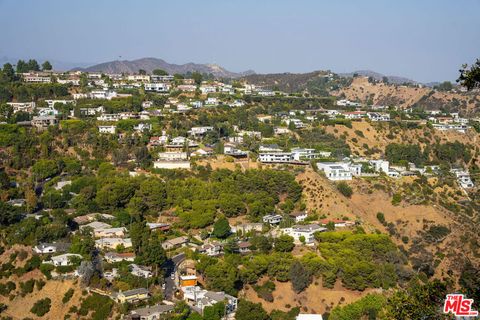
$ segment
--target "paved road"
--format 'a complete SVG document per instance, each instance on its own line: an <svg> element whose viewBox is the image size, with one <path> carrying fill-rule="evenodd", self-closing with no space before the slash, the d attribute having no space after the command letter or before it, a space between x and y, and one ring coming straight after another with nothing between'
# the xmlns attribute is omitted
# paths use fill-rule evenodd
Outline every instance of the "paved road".
<svg viewBox="0 0 480 320"><path fill-rule="evenodd" d="M165 279L164 277L165 286L164 293L166 300L172 300L174 292L175 292L176 284L176 280L171 278L171 273L176 274L178 265L185 260L185 255L186 254L182 253L173 257L167 261L164 268L165 270Z"/></svg>

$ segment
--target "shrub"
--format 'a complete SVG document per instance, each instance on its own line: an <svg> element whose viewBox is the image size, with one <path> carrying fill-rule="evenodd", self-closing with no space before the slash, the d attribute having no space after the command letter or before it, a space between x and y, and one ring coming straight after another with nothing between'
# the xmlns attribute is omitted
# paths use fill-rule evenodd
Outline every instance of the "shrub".
<svg viewBox="0 0 480 320"><path fill-rule="evenodd" d="M345 182L341 182L337 184L337 188L340 192L340 193L349 198L352 196L353 192L352 188L346 183Z"/></svg>
<svg viewBox="0 0 480 320"><path fill-rule="evenodd" d="M392 202L391 200L392 205L396 205L395 206L399 205L402 200L402 197L400 193L395 193L392 198Z"/></svg>
<svg viewBox="0 0 480 320"><path fill-rule="evenodd" d="M47 280L50 280L52 278L51 273L51 271L53 271L55 267L51 264L41 264L39 268L42 273L46 276Z"/></svg>
<svg viewBox="0 0 480 320"><path fill-rule="evenodd" d="M21 295L24 296L27 294L32 293L34 288L35 282L35 280L31 279L25 282L20 283Z"/></svg>
<svg viewBox="0 0 480 320"><path fill-rule="evenodd" d="M46 298L44 299L38 300L33 306L30 311L32 313L40 317L41 317L50 311L51 304L51 300L50 298Z"/></svg>
<svg viewBox="0 0 480 320"><path fill-rule="evenodd" d="M383 224L385 224L386 221L385 218L384 214L382 212L378 212L376 216L379 222Z"/></svg>
<svg viewBox="0 0 480 320"><path fill-rule="evenodd" d="M63 303L65 304L69 302L72 297L74 293L74 290L73 289L69 289L65 294L62 300L62 304Z"/></svg>

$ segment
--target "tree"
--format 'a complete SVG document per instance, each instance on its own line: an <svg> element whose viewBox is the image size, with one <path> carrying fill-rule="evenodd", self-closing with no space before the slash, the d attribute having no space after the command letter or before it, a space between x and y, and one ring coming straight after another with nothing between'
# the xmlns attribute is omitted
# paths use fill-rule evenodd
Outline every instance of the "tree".
<svg viewBox="0 0 480 320"><path fill-rule="evenodd" d="M146 75L146 71L143 69L139 69L138 72L140 75Z"/></svg>
<svg viewBox="0 0 480 320"><path fill-rule="evenodd" d="M154 69L152 72L152 74L161 76L165 76L168 75L168 72L164 70L160 69Z"/></svg>
<svg viewBox="0 0 480 320"><path fill-rule="evenodd" d="M390 83L389 82L389 81L388 77L384 76L382 78L382 82L386 84Z"/></svg>
<svg viewBox="0 0 480 320"><path fill-rule="evenodd" d="M47 178L52 177L60 172L56 162L53 160L44 159L40 159L32 166L32 170L37 180L43 180Z"/></svg>
<svg viewBox="0 0 480 320"><path fill-rule="evenodd" d="M294 244L294 238L288 235L282 235L275 239L274 244L275 251L282 252L291 252L293 249L295 245Z"/></svg>
<svg viewBox="0 0 480 320"><path fill-rule="evenodd" d="M28 69L30 71L39 71L40 69L38 62L34 59L30 59L27 63Z"/></svg>
<svg viewBox="0 0 480 320"><path fill-rule="evenodd" d="M268 320L269 316L268 315L260 303L256 303L256 304L246 300L240 299L238 303L235 319L238 320Z"/></svg>
<svg viewBox="0 0 480 320"><path fill-rule="evenodd" d="M191 76L194 80L197 85L201 84L203 78L201 73L197 72L193 72Z"/></svg>
<svg viewBox="0 0 480 320"><path fill-rule="evenodd" d="M2 201L0 201L0 225L5 226L5 225L9 225L17 222L20 221L21 216L17 209L9 204Z"/></svg>
<svg viewBox="0 0 480 320"><path fill-rule="evenodd" d="M343 182L341 182L337 184L337 188L340 192L340 193L346 197L350 198L352 196L353 192L352 188L345 182L341 181Z"/></svg>
<svg viewBox="0 0 480 320"><path fill-rule="evenodd" d="M466 87L469 90L480 87L480 59L477 59L475 63L468 68L467 64L462 65L462 69L459 70L460 74L459 78L457 80L461 85Z"/></svg>
<svg viewBox="0 0 480 320"><path fill-rule="evenodd" d="M231 230L228 220L225 217L221 217L215 222L213 231L213 235L218 238L224 239L225 238L230 234Z"/></svg>
<svg viewBox="0 0 480 320"><path fill-rule="evenodd" d="M32 313L40 317L41 317L50 311L51 304L51 300L50 298L46 298L44 299L38 300L33 306L30 311Z"/></svg>
<svg viewBox="0 0 480 320"><path fill-rule="evenodd" d="M301 262L297 261L295 261L292 265L290 269L289 275L292 282L292 286L295 292L299 293L309 286L308 285L311 283L311 276L307 270L304 267Z"/></svg>
<svg viewBox="0 0 480 320"><path fill-rule="evenodd" d="M53 69L51 68L53 68L51 64L48 60L46 61L42 64L42 70L44 71L48 71Z"/></svg>
<svg viewBox="0 0 480 320"><path fill-rule="evenodd" d="M7 63L5 64L4 64L2 72L2 80L9 82L13 81L15 78L15 72L12 65L13 64Z"/></svg>

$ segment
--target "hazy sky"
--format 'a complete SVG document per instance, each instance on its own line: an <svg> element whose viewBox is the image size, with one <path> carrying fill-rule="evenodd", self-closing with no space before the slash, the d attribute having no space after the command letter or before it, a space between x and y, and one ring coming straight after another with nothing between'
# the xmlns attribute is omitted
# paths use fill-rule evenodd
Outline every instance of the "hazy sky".
<svg viewBox="0 0 480 320"><path fill-rule="evenodd" d="M400 1L350 0L321 1L295 0L193 0L189 1L119 0L0 0L0 56L46 59L74 62L101 62L119 59L132 59L144 57L158 57L172 63L217 63L232 71L254 70L259 73L280 72L303 72L328 69L338 72L368 69L390 75L404 76L420 81L455 80L461 63L470 63L480 56L480 0L404 0Z"/></svg>

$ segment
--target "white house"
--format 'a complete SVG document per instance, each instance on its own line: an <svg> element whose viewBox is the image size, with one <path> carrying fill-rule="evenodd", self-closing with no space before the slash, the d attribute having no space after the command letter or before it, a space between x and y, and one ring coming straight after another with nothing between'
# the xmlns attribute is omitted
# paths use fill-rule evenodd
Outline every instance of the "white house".
<svg viewBox="0 0 480 320"><path fill-rule="evenodd" d="M204 290L197 286L186 286L181 289L184 294L184 299L192 306L202 312L204 308L208 306L212 306L219 302L225 302L225 315L228 315L232 313L236 310L238 302L237 298L227 294L223 292L215 292Z"/></svg>
<svg viewBox="0 0 480 320"><path fill-rule="evenodd" d="M318 162L317 165L318 169L323 171L328 179L333 181L352 180L352 176L361 175L361 164L352 164L341 162L331 163L333 162Z"/></svg>
<svg viewBox="0 0 480 320"><path fill-rule="evenodd" d="M13 112L14 114L18 112L34 113L33 112L36 107L36 103L32 101L33 102L7 102L7 105L11 106L13 108Z"/></svg>
<svg viewBox="0 0 480 320"><path fill-rule="evenodd" d="M146 91L159 92L168 92L170 88L170 85L166 83L145 83L144 86Z"/></svg>
<svg viewBox="0 0 480 320"><path fill-rule="evenodd" d="M50 263L51 263L55 266L68 266L72 264L71 260L75 257L81 259L82 259L82 256L78 254L67 253L65 254L60 255L52 257L51 258Z"/></svg>
<svg viewBox="0 0 480 320"><path fill-rule="evenodd" d="M68 248L70 245L67 243L41 243L39 244L33 248L34 252L38 253L39 254L46 254L60 252L65 252Z"/></svg>
<svg viewBox="0 0 480 320"><path fill-rule="evenodd" d="M114 125L108 125L104 126L98 126L99 133L106 134L115 134L116 130L116 126Z"/></svg>
<svg viewBox="0 0 480 320"><path fill-rule="evenodd" d="M289 214L290 217L294 219L296 223L301 222L302 222L306 219L308 215L306 211L297 211Z"/></svg>
<svg viewBox="0 0 480 320"><path fill-rule="evenodd" d="M321 314L298 314L296 318L296 320L323 320L323 318Z"/></svg>
<svg viewBox="0 0 480 320"><path fill-rule="evenodd" d="M367 115L370 120L376 122L383 122L390 121L390 114L386 113L370 112Z"/></svg>
<svg viewBox="0 0 480 320"><path fill-rule="evenodd" d="M121 119L121 115L119 114L103 114L97 117L98 122L99 121L110 121L115 122L120 120Z"/></svg>
<svg viewBox="0 0 480 320"><path fill-rule="evenodd" d="M300 239L303 236L305 240L305 244L309 245L313 245L315 240L314 235L315 232L322 232L327 230L327 229L317 224L311 224L307 225L296 225L290 228L286 228L281 230L283 233L288 235L294 238L294 241L297 245L302 243Z"/></svg>
<svg viewBox="0 0 480 320"><path fill-rule="evenodd" d="M149 269L148 267L135 264L130 264L130 272L131 274L139 277L148 278L152 277L153 275L153 274L150 267Z"/></svg>
<svg viewBox="0 0 480 320"><path fill-rule="evenodd" d="M218 99L214 97L210 97L205 101L205 105L207 105L211 106L218 105Z"/></svg>
<svg viewBox="0 0 480 320"><path fill-rule="evenodd" d="M315 149L307 148L292 148L291 151L294 161L307 160L315 159L319 158L319 154L315 152Z"/></svg>
<svg viewBox="0 0 480 320"><path fill-rule="evenodd" d="M470 177L469 172L464 170L458 169L452 169L451 172L456 176L457 180L461 187L465 189L472 188L474 187L474 185Z"/></svg>
<svg viewBox="0 0 480 320"><path fill-rule="evenodd" d="M259 157L258 158L260 162L265 163L289 163L293 161L294 160L293 155L291 152L269 152L267 153L259 153Z"/></svg>
<svg viewBox="0 0 480 320"><path fill-rule="evenodd" d="M211 126L204 126L200 127L192 127L189 131L190 134L196 137L197 136L202 136L206 134L206 133L214 130L215 129Z"/></svg>
<svg viewBox="0 0 480 320"><path fill-rule="evenodd" d="M150 131L152 129L152 125L149 123L140 123L136 125L132 128L137 132L141 133L143 132Z"/></svg>
<svg viewBox="0 0 480 320"><path fill-rule="evenodd" d="M270 215L265 215L262 220L263 220L264 223L268 223L273 225L274 224L279 224L283 219L283 217L282 216L277 214L277 215L272 214Z"/></svg>

